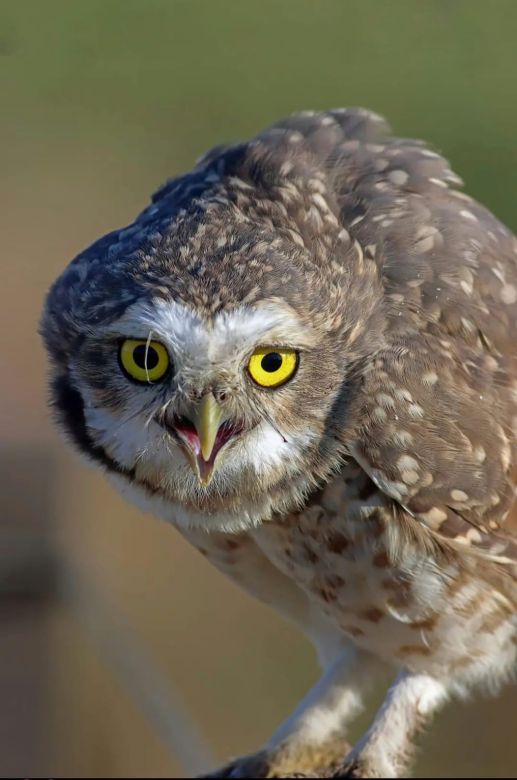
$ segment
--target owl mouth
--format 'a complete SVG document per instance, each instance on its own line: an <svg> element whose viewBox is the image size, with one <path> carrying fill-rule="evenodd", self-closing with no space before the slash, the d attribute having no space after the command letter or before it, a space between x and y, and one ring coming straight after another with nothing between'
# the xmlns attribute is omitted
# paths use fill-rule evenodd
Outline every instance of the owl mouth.
<svg viewBox="0 0 517 780"><path fill-rule="evenodd" d="M211 481L218 455L225 446L244 431L244 423L238 421L226 420L219 425L209 452L203 445L202 433L191 420L186 417L175 416L171 424L164 423L167 430L173 434L176 440L183 450L188 460L196 473L201 484L205 486Z"/></svg>

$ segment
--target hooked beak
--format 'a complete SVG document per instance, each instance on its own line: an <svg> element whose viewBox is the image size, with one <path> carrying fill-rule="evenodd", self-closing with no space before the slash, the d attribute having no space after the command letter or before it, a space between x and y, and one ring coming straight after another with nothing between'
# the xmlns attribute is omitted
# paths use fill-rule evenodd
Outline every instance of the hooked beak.
<svg viewBox="0 0 517 780"><path fill-rule="evenodd" d="M205 394L200 403L194 407L188 417L176 418L174 422L174 431L183 447L186 455L200 482L204 486L208 485L212 478L216 459L220 451L229 440L242 431L243 426L232 422L225 416L223 410L216 400L213 394L210 392Z"/></svg>
<svg viewBox="0 0 517 780"><path fill-rule="evenodd" d="M212 393L208 393L202 398L201 402L194 412L192 421L198 434L200 448L202 456L205 461L209 461L213 451L220 425L223 420L223 412Z"/></svg>

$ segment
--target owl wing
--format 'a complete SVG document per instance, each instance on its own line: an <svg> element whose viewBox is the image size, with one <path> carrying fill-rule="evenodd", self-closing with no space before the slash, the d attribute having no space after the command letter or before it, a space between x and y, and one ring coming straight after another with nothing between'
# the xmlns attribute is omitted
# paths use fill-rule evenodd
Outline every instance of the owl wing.
<svg viewBox="0 0 517 780"><path fill-rule="evenodd" d="M446 539L480 547L501 558L516 556L517 512L513 511L516 473L517 379L517 239L489 211L455 188L462 183L445 159L419 141L392 138L384 119L364 109L342 109L326 112L304 112L286 118L261 135L273 148L288 131L291 140L302 139L305 151L327 172L339 209L340 221L368 259L375 261L382 284L385 322L384 344L362 372L362 386L357 396L351 454L382 490L428 529ZM349 440L350 431L343 431L343 440Z"/></svg>
<svg viewBox="0 0 517 780"><path fill-rule="evenodd" d="M352 449L353 455L380 488L428 528L446 538L482 547L497 557L516 557L517 513L513 510L516 473L515 439L517 415L517 240L491 213L465 195L448 188L454 179L442 157L408 141L391 141L370 148L366 176L358 176L352 196L344 191L342 219L353 238L375 258L384 289L385 329L383 345L363 373L357 440Z"/></svg>
<svg viewBox="0 0 517 780"><path fill-rule="evenodd" d="M494 555L516 559L516 514L511 512L514 501L515 475L506 416L500 399L501 389L488 378L482 359L466 367L456 359L452 345L452 357L442 351L451 351L451 344L444 347L423 333L421 338L399 339L378 354L363 386L362 419L357 438L351 447L351 454L383 492L393 499L426 527L446 538L482 547Z"/></svg>

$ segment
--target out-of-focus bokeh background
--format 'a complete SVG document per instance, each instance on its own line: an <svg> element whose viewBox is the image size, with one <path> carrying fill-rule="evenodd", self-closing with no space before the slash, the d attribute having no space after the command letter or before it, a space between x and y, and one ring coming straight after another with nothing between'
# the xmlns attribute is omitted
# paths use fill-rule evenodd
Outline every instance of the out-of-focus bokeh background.
<svg viewBox="0 0 517 780"><path fill-rule="evenodd" d="M516 229L515 184L517 177L517 2L513 0L291 0L1 0L0 5L0 194L2 381L0 572L0 776L171 777L200 770L208 762L255 748L287 714L318 674L312 651L296 631L228 583L182 541L174 530L126 505L95 470L88 469L66 449L52 427L46 405L45 359L36 329L46 287L74 255L101 234L130 221L164 179L187 168L210 145L247 136L290 111L362 104L388 116L397 134L427 138L452 161L470 191ZM418 776L516 776L515 691L507 691L500 699L450 707L426 738L418 767Z"/></svg>

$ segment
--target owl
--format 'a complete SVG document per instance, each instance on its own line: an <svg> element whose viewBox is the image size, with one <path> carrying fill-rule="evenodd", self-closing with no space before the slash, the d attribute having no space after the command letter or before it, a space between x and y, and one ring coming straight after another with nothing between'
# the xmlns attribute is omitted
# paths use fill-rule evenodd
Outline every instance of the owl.
<svg viewBox="0 0 517 780"><path fill-rule="evenodd" d="M221 777L278 777L304 774L343 777L398 777L408 772L416 735L449 699L481 689L496 690L510 678L516 662L516 590L515 437L517 422L517 239L490 212L459 190L461 182L442 157L421 142L393 137L382 118L362 108L293 114L246 142L216 147L200 159L191 171L167 182L133 223L102 238L73 260L48 293L41 328L51 362L51 398L56 417L73 444L102 469L128 499L169 522L218 569L245 590L293 622L313 641L322 669L321 679L262 749L214 773ZM361 709L364 694L385 669L392 669L393 683L365 735L347 752L347 727Z"/></svg>

